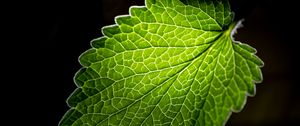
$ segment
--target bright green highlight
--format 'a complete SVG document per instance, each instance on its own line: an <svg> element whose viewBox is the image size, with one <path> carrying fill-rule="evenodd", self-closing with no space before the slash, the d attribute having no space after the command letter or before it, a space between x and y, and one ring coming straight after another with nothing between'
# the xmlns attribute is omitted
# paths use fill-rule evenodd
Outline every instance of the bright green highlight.
<svg viewBox="0 0 300 126"><path fill-rule="evenodd" d="M252 97L255 93L255 82L262 82L262 76L260 68L264 64L255 54L256 50L248 45L237 42L231 39L230 33L235 26L229 4L227 0L145 0L146 7L130 7L130 16L115 17L117 25L102 28L104 36L92 41L92 48L81 55L79 60L83 67L74 77L75 82L78 87L68 99L67 103L71 108L61 120L60 126L114 126L118 125L125 126L145 126L168 125L177 126L181 125L212 126L221 126L225 124L231 112L238 112L243 108L248 94Z"/></svg>

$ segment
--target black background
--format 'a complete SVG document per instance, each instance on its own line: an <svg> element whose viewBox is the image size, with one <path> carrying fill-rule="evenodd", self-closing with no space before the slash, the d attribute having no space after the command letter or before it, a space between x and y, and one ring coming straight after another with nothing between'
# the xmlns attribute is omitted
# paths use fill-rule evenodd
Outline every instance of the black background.
<svg viewBox="0 0 300 126"><path fill-rule="evenodd" d="M76 87L72 80L74 75L81 67L77 60L78 57L81 53L90 48L90 40L102 36L101 32L101 28L106 25L114 24L114 17L118 15L128 14L128 8L133 5L143 5L145 0L109 0L87 1L53 1L47 0L38 2L13 2L9 4L13 6L5 10L6 13L3 19L7 23L2 23L5 32L11 34L3 36L9 38L4 43L10 45L4 54L10 54L13 56L3 57L4 69L8 68L10 72L6 74L12 78L2 78L10 82L5 84L10 88L2 88L3 92L8 91L3 97L11 96L3 101L4 104L10 106L8 117L14 120L10 124L20 123L33 125L50 126L57 125L62 116L69 108L65 102L67 98ZM265 66L262 68L264 80L261 84L257 84L257 93L255 97L249 97L247 103L244 108L240 113L232 115L227 124L229 126L255 126L278 125L299 125L300 116L299 83L296 81L299 76L298 72L299 68L298 55L297 37L299 37L298 33L299 15L297 5L288 0L282 1L278 1L266 0L262 1L256 0L231 0L232 8L236 13L236 19L244 18L244 27L238 30L238 33L235 38L256 48L258 51L257 55L265 62Z"/></svg>

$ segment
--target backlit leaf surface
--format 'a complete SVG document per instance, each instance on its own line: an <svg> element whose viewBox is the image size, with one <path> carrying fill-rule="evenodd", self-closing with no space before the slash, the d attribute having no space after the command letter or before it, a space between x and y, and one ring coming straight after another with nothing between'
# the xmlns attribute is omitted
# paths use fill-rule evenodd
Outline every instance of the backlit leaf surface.
<svg viewBox="0 0 300 126"><path fill-rule="evenodd" d="M102 31L104 36L92 41L92 48L81 55L79 59L83 67L74 77L75 82L78 87L68 99L67 103L71 108L60 121L60 126L104 126L111 125L134 126L173 125L220 126L225 124L231 112L238 112L243 108L247 95L253 96L255 92L255 82L263 81L260 69L263 63L255 54L256 50L248 45L233 41L231 33L237 23L233 23L233 15L227 0L145 0L146 7L130 7L130 15L116 17L116 25L104 27Z"/></svg>

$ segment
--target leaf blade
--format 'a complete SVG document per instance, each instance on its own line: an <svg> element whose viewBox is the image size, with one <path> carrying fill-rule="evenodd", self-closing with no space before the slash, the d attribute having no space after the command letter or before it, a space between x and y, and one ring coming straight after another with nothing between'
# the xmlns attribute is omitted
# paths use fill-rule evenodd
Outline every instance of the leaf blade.
<svg viewBox="0 0 300 126"><path fill-rule="evenodd" d="M232 19L228 1L222 0L210 2L204 1L198 6L191 4L191 0L186 0L186 3L178 0L146 0L146 7L130 7L130 16L122 16L116 17L116 25L109 26L102 29L103 37L93 40L91 44L93 48L82 54L79 59L80 63L85 67L78 72L74 78L75 82L78 87L68 99L68 105L72 108L63 118L59 125L156 125L160 124L169 125L224 125L232 111L240 111L243 107L245 103L246 95L255 95L255 87L253 80L257 82L263 81L260 69L263 63L255 54L256 50L250 46L233 41L225 29ZM217 5L210 14L207 10L203 11L201 7L203 3L212 5L211 8ZM223 12L222 20L212 14L216 12ZM204 21L206 25L202 25L200 21ZM221 10L219 4L223 4ZM192 16L197 12L198 16Z"/></svg>

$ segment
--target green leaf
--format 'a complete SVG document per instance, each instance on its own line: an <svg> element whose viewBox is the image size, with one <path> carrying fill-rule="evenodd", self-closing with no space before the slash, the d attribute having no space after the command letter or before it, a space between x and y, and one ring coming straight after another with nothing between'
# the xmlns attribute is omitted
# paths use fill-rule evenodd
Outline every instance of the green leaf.
<svg viewBox="0 0 300 126"><path fill-rule="evenodd" d="M78 87L68 99L67 103L71 108L61 120L60 126L84 126L119 125L126 126L145 125L149 126L158 125L175 125L220 126L225 124L231 113L241 111L248 95L253 96L255 92L255 82L262 82L262 76L260 68L264 63L255 55L256 50L248 45L237 42L232 39L232 31L236 25L233 21L233 15L227 0L145 0L146 7L130 7L130 15L116 17L116 25L104 27L102 31L103 37L93 40L91 44L93 48L85 52L80 56L79 60L83 67L74 77L75 82Z"/></svg>

